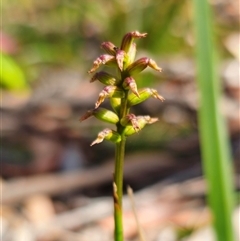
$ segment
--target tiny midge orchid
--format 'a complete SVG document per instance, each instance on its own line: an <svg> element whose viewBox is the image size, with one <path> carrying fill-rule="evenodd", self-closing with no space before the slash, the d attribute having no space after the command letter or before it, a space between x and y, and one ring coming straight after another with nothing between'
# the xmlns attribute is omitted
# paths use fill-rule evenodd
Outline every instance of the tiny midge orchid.
<svg viewBox="0 0 240 241"><path fill-rule="evenodd" d="M87 72L91 74L96 72L92 77L90 82L98 81L105 85L104 89L100 92L97 100L95 103L95 108L87 112L81 117L81 121L93 116L101 120L115 125L115 130L108 128L102 130L91 144L91 146L101 143L104 139L112 142L116 145L114 177L113 184L114 214L115 231L114 232L115 241L123 241L122 208L123 167L124 161L126 138L138 132L144 128L146 124L151 124L157 121L159 118L152 118L149 116L136 116L132 113L130 113L131 107L144 101L151 97L153 97L161 101L165 100L156 90L148 87L140 89L137 88L137 83L136 76L146 68L149 67L159 72L163 71L156 63L155 61L147 57L143 57L135 61L136 51L136 44L133 40L147 37L147 33L141 33L137 31L133 31L128 33L123 37L120 48L110 42L104 42L100 45L106 54L100 55L93 63L93 67ZM95 72L101 67L105 65L115 68L116 72L115 76L104 71ZM109 99L113 110L108 110L99 106L107 99Z"/></svg>

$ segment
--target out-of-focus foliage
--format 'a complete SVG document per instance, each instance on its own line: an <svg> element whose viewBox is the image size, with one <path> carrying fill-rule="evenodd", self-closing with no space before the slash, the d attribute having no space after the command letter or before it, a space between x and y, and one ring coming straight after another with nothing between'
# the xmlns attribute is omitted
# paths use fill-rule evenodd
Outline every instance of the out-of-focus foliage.
<svg viewBox="0 0 240 241"><path fill-rule="evenodd" d="M89 87L81 84L81 80L86 80L84 75L92 64L92 60L100 54L100 43L109 39L119 46L119 36L135 29L149 34L143 41L138 41L139 56L151 56L163 69L163 74L155 75L151 72L146 70L138 81L139 88L149 85L159 84L159 79L165 80L167 85L164 90L172 91L178 89L171 94L181 98L186 97L183 102L195 95L191 88L187 94L178 95L182 82L174 83L173 79L182 79L178 75L179 71L167 73L168 66L175 70L180 70L184 73L193 67L184 63L184 57L192 62L194 43L191 2L182 0L157 0L111 0L43 0L39 1L31 0L11 0L2 2L2 15L3 23L1 37L6 36L14 41L16 46L9 50L6 41L2 41L2 51L16 63L25 77L24 86L28 82L31 86L38 87L38 83L44 82L38 92L33 93L35 99L47 100L46 96L54 96L55 92L62 94L66 88L66 82L76 81L84 91L68 95L80 96ZM234 0L211 1L215 16L214 30L216 34L221 56L230 56L230 52L226 48L224 42L228 36L239 29L237 16L234 12ZM155 133L155 129L147 131L149 138L144 138L144 141L150 140L159 146L159 139L168 140L177 136L181 128L184 136L192 130L194 124L187 121L187 116L182 126L173 124L167 125L159 124L158 128L159 138L155 136L148 133ZM22 74L17 74L12 67L13 77L9 78L8 83L15 85L16 75L19 79ZM176 107L171 115L167 119L175 119ZM176 56L175 64L168 64L167 60L173 60ZM137 142L142 138L136 138L133 149L137 146ZM85 135L89 136L89 130L83 128L82 133L86 130ZM148 53L144 53L140 49L147 49ZM170 99L166 93L162 93L166 98ZM91 126L91 133L96 131ZM190 78L193 83L193 75ZM51 88L55 90L50 92Z"/></svg>
<svg viewBox="0 0 240 241"><path fill-rule="evenodd" d="M3 30L5 34L9 35L18 42L19 48L13 57L15 59L24 66L29 81L35 80L45 65L58 65L71 66L72 68L85 70L93 58L97 56L97 46L103 41L110 38L119 46L118 40L125 32L136 30L146 32L149 34L145 41L139 45L144 44L143 48L156 55L166 56L170 54L176 55L180 52L186 55L192 54L192 50L193 38L191 30L192 11L187 1L173 0L166 1L162 0L157 1L147 0L138 1L118 0L109 1L105 0L53 0L49 1L45 0L40 1L28 0L13 0L2 2L2 18L4 19ZM229 31L229 23L217 12L219 19L219 24L225 27L217 28L218 33L221 38ZM238 27L231 24L231 30Z"/></svg>
<svg viewBox="0 0 240 241"><path fill-rule="evenodd" d="M28 88L28 84L27 84L25 76L22 70L19 66L11 57L4 54L2 54L1 57L1 65L2 63L1 70L1 74L0 79L1 83L1 87L12 90L27 90Z"/></svg>

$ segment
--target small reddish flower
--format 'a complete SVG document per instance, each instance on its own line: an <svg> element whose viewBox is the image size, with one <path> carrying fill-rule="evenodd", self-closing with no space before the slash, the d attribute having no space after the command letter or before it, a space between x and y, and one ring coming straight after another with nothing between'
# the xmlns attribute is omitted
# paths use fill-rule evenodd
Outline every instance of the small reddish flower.
<svg viewBox="0 0 240 241"><path fill-rule="evenodd" d="M102 55L96 59L93 63L93 67L88 71L88 73L92 73L94 72L102 65L113 63L115 62L115 57L111 55L105 54L103 55Z"/></svg>
<svg viewBox="0 0 240 241"><path fill-rule="evenodd" d="M126 90L130 89L137 97L141 97L140 96L138 92L136 81L135 82L134 78L130 77L128 77L124 79L123 84L123 88L128 89Z"/></svg>
<svg viewBox="0 0 240 241"><path fill-rule="evenodd" d="M115 131L108 128L104 129L103 131L99 132L97 138L92 142L90 146L94 146L93 145L101 143L104 139L111 141L115 143L117 143L121 141L121 136Z"/></svg>
<svg viewBox="0 0 240 241"><path fill-rule="evenodd" d="M107 86L100 92L99 97L96 103L95 104L95 108L98 108L101 103L107 98L113 97L114 98L122 98L124 97L124 93L121 89L116 86Z"/></svg>
<svg viewBox="0 0 240 241"><path fill-rule="evenodd" d="M113 43L109 42L103 42L101 45L101 47L105 50L107 54L114 55L116 54L116 50L118 49Z"/></svg>

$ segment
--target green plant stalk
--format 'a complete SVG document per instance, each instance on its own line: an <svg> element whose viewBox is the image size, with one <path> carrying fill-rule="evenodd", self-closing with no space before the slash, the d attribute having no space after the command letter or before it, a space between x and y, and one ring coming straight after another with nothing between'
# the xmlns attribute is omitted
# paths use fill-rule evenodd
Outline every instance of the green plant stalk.
<svg viewBox="0 0 240 241"><path fill-rule="evenodd" d="M114 233L115 241L123 241L123 233L122 214L122 196L123 176L124 154L125 154L125 144L126 140L122 140L122 141L116 144L116 150L115 165L114 182L117 188L115 193L113 194L114 198L114 226L115 224Z"/></svg>
<svg viewBox="0 0 240 241"><path fill-rule="evenodd" d="M124 134L122 134L123 127L119 124L118 123L117 128L118 133L120 133L122 138L120 143L116 143L115 164L114 178L114 182L117 188L116 193L113 194L114 198L114 220L115 226L114 233L115 241L123 241L123 234L122 213L122 209L123 177L124 162L125 150L126 138ZM124 116L126 116L129 111L129 109L127 106L128 91L125 91L125 96L122 100L119 119L120 117L120 119Z"/></svg>
<svg viewBox="0 0 240 241"><path fill-rule="evenodd" d="M233 175L228 141L224 121L220 113L219 105L220 89L220 81L217 75L215 65L216 61L215 57L215 48L212 35L213 29L212 25L210 8L207 0L194 0L193 2L196 39L196 47L198 74L198 81L200 93L200 98L199 121L202 156L203 158L203 168L208 188L208 201L213 215L213 219L216 236L218 241L233 241L234 239L232 221L233 199Z"/></svg>

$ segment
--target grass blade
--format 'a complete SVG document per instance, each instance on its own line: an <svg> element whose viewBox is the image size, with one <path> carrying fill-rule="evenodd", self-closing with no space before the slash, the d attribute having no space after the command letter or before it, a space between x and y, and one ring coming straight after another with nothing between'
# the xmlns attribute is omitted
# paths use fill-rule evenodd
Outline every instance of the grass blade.
<svg viewBox="0 0 240 241"><path fill-rule="evenodd" d="M200 95L199 124L201 142L201 146L203 162L203 167L208 187L208 201L213 214L214 222L214 226L216 233L217 241L233 241L233 228L231 219L233 204L233 180L232 167L229 149L224 121L219 109L220 87L220 81L217 75L216 66L216 53L212 33L214 32L212 27L210 7L207 0L193 0L194 16L194 21L196 37L196 51L198 74L197 73Z"/></svg>

